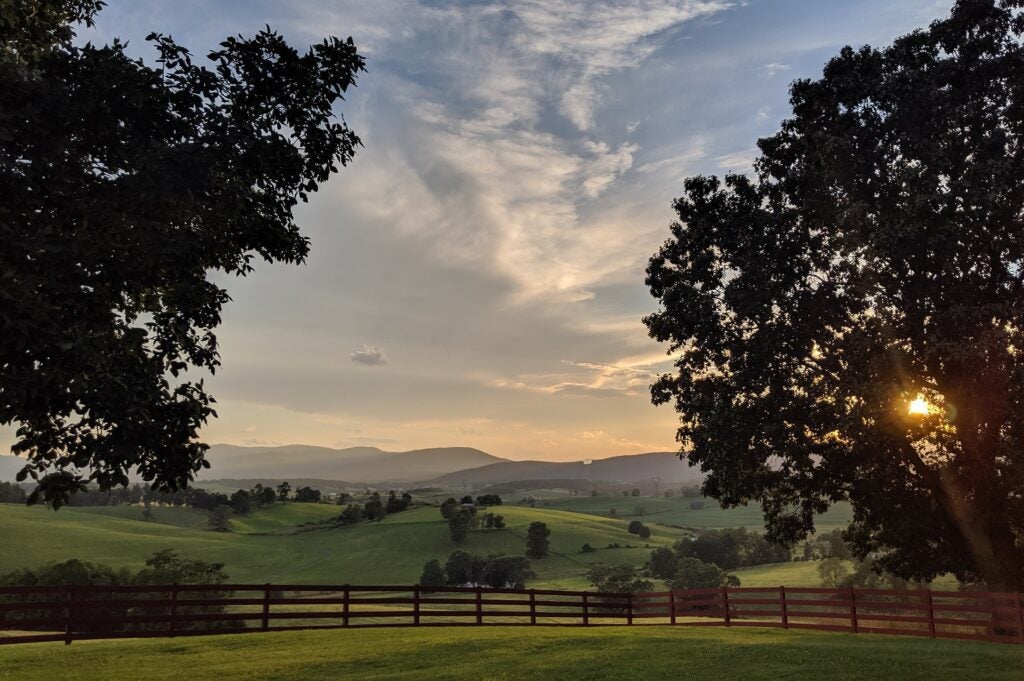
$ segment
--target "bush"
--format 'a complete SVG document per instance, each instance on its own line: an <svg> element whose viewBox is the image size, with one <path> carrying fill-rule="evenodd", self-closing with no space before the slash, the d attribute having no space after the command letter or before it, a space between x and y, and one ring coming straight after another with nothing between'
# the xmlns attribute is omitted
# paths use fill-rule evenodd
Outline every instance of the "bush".
<svg viewBox="0 0 1024 681"><path fill-rule="evenodd" d="M596 552L596 549L592 547L589 543L584 543L581 549L581 553L591 553Z"/></svg>
<svg viewBox="0 0 1024 681"><path fill-rule="evenodd" d="M706 504L703 500L696 500L689 503L689 508L692 510L699 510L705 508Z"/></svg>

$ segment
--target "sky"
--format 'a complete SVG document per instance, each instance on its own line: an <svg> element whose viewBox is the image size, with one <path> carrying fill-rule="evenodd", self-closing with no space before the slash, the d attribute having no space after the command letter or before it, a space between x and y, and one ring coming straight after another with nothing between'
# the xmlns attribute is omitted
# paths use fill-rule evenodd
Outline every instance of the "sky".
<svg viewBox="0 0 1024 681"><path fill-rule="evenodd" d="M644 285L645 262L668 236L672 203L687 175L749 172L757 138L773 133L788 113L788 83L818 76L827 59L845 45L879 45L948 13L951 0L632 0L580 2L565 0L251 0L109 0L94 29L80 34L94 43L126 38L137 55L153 58L143 38L150 30L168 34L200 56L229 34L250 35L269 24L299 48L331 35L352 36L369 67L338 109L364 142L355 159L296 212L297 223L313 243L305 266L262 263L247 279L218 278L231 295L219 333L223 365L208 382L220 414L201 433L206 442L260 446L299 443L338 447L373 445L389 450L468 445L511 459L573 460L673 449L677 417L670 406L652 407L648 387L656 375L671 370L671 358L649 338L640 319L657 308Z"/></svg>

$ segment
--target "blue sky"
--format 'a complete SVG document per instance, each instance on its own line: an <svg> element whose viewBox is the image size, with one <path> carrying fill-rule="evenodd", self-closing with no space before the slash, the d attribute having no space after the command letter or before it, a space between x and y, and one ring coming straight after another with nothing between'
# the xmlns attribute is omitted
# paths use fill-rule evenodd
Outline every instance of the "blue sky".
<svg viewBox="0 0 1024 681"><path fill-rule="evenodd" d="M881 44L947 13L950 3L930 0L850 1L723 0L431 2L378 0L207 1L110 0L87 40L128 39L139 56L152 57L142 38L150 31L164 32L201 54L229 34L251 34L268 23L299 47L328 35L351 36L368 58L368 71L339 108L366 146L296 217L313 244L307 266L263 265L247 279L225 281L232 296L220 333L223 367L210 382L221 416L203 432L207 441L252 444L376 445L389 449L452 445L476 446L503 457L567 460L674 448L675 414L649 404L647 388L652 376L671 367L663 351L649 340L639 319L655 308L643 285L643 266L667 235L672 203L686 175L748 171L757 137L772 133L788 112L788 82L818 75L827 59L844 45Z"/></svg>

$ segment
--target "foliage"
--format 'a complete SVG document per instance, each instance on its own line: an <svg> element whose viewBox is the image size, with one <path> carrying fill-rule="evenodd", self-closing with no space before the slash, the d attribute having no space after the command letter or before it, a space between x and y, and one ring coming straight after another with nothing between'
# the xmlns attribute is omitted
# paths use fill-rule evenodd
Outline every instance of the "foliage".
<svg viewBox="0 0 1024 681"><path fill-rule="evenodd" d="M550 530L544 522L534 521L529 526L527 532L526 551L526 555L532 558L543 558L548 555L549 545Z"/></svg>
<svg viewBox="0 0 1024 681"><path fill-rule="evenodd" d="M786 562L790 560L791 554L788 548L771 544L757 533L741 528L727 528L723 529L705 531L693 539L683 539L676 545L676 552L681 557L694 557L706 562L713 563L725 570L761 564Z"/></svg>
<svg viewBox="0 0 1024 681"><path fill-rule="evenodd" d="M198 585L221 584L228 580L222 564L179 558L174 551L167 549L158 552L146 561L146 567L134 574L125 569L115 570L107 566L77 559L51 564L35 570L19 570L0 577L0 586L112 586L177 584L182 585ZM141 605L122 605L117 601L157 599L166 597L161 593L140 593L126 592L92 596L91 600L99 602L88 607L91 617L141 617L166 613L166 608ZM25 611L0 612L0 626L8 622L25 629L50 628L59 625L63 614L60 610L41 609ZM182 629L218 627L233 628L234 623L191 622L186 619L188 615L224 612L224 606L188 606L182 605L177 612L183 616L179 625ZM149 627L149 623L111 624L86 620L79 625L83 631L133 631ZM220 591L207 591L194 594L186 592L185 598L223 598L227 593ZM51 600L54 594L38 594L38 600ZM13 594L10 599L20 601L24 598ZM0 604L8 598L0 594Z"/></svg>
<svg viewBox="0 0 1024 681"><path fill-rule="evenodd" d="M670 580L675 572L677 564L677 557L675 552L669 548L661 547L653 550L648 561L645 566L645 569L652 577L663 580Z"/></svg>
<svg viewBox="0 0 1024 681"><path fill-rule="evenodd" d="M607 565L600 563L595 563L590 566L587 575L588 581L599 591L609 593L633 593L650 592L654 590L654 584L635 566L629 564Z"/></svg>
<svg viewBox="0 0 1024 681"><path fill-rule="evenodd" d="M682 557L677 560L673 574L668 582L671 589L677 590L715 588L724 585L727 575L719 566L693 557ZM738 580L734 577L734 585L739 586Z"/></svg>
<svg viewBox="0 0 1024 681"><path fill-rule="evenodd" d="M348 504L345 509L338 517L338 523L343 526L350 526L359 523L363 518L363 507L357 504Z"/></svg>
<svg viewBox="0 0 1024 681"><path fill-rule="evenodd" d="M501 515L494 514L489 512L482 515L482 524L485 529L505 529L505 524L504 517Z"/></svg>
<svg viewBox="0 0 1024 681"><path fill-rule="evenodd" d="M320 490L307 486L296 489L294 497L294 502L305 503L319 503L322 498L322 494Z"/></svg>
<svg viewBox="0 0 1024 681"><path fill-rule="evenodd" d="M228 576L223 569L225 564L179 558L175 550L167 549L156 553L146 561L146 567L138 572L132 580L133 584L220 584L226 582Z"/></svg>
<svg viewBox="0 0 1024 681"><path fill-rule="evenodd" d="M385 508L385 513L390 514L408 510L411 504L413 498L408 492L404 492L399 498L395 491L391 490L389 493Z"/></svg>
<svg viewBox="0 0 1024 681"><path fill-rule="evenodd" d="M584 543L581 548L580 552L585 554L590 553L596 552L596 549L592 547L589 543Z"/></svg>
<svg viewBox="0 0 1024 681"><path fill-rule="evenodd" d="M482 494L484 495L477 496L475 502L477 506L485 507L496 506L500 506L503 502L500 496L496 494Z"/></svg>
<svg viewBox="0 0 1024 681"><path fill-rule="evenodd" d="M758 499L764 508L771 537L792 543L813 529L813 515L835 500L850 499L857 521L847 536L860 558L875 552L886 568L906 578L929 578L948 571L963 579L981 575L994 590L1019 590L1024 584L1023 524L1024 424L1018 409L1024 394L1024 308L1020 304L1024 281L1024 115L1024 18L1019 0L959 0L948 18L899 39L885 50L845 48L828 63L820 80L797 80L791 88L792 115L776 135L761 140L756 181L740 176L690 178L675 205L679 218L666 245L649 261L647 282L662 308L645 320L652 336L680 352L676 375L665 375L651 388L655 403L674 402L682 417L678 436L689 462L708 473L703 491L728 506ZM927 414L908 416L908 404L919 395L932 405Z"/></svg>
<svg viewBox="0 0 1024 681"><path fill-rule="evenodd" d="M448 519L448 525L451 541L457 544L462 543L467 537L473 521L473 514L467 509L459 509Z"/></svg>
<svg viewBox="0 0 1024 681"><path fill-rule="evenodd" d="M450 520L455 513L459 510L460 506L459 502L455 498L449 497L441 504L440 509L441 516L446 520Z"/></svg>
<svg viewBox="0 0 1024 681"><path fill-rule="evenodd" d="M447 584L444 570L437 559L432 559L425 564L420 578L418 584L422 586L432 587L443 586Z"/></svg>
<svg viewBox="0 0 1024 681"><path fill-rule="evenodd" d="M215 281L251 272L253 259L302 263L309 249L292 216L295 207L352 158L360 139L335 115L335 106L365 66L352 41L331 37L300 54L269 28L251 38L229 37L207 55L211 69L197 64L187 50L159 33L147 38L160 55L154 67L131 55L120 40L104 46L73 42L75 23L91 24L102 3L85 0L16 0L0 9L0 165L4 196L0 211L0 425L17 424L13 451L28 458L19 478L39 481L30 498L61 506L89 479L103 489L128 484L132 471L156 489L171 491L185 487L207 463L198 430L215 413L202 381L187 380L187 370L214 371L220 362L215 330L228 295Z"/></svg>
<svg viewBox="0 0 1024 681"><path fill-rule="evenodd" d="M384 505L381 500L379 493L374 492L368 501L364 503L363 510L363 515L367 520L379 522L386 517L386 511Z"/></svg>
<svg viewBox="0 0 1024 681"><path fill-rule="evenodd" d="M821 585L825 587L834 588L842 586L849 577L851 573L845 561L835 557L830 557L818 562L817 569L821 581Z"/></svg>
<svg viewBox="0 0 1024 681"><path fill-rule="evenodd" d="M291 485L288 481L284 481L277 486L276 491L277 500L280 502L286 502L289 500L291 492Z"/></svg>
<svg viewBox="0 0 1024 681"><path fill-rule="evenodd" d="M27 496L23 488L19 484L0 481L0 503L22 503L26 500Z"/></svg>

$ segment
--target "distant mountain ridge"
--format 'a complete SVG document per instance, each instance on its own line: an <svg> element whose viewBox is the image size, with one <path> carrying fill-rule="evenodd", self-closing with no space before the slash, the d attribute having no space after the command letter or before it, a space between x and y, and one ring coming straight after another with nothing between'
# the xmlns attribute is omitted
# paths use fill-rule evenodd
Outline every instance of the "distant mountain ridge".
<svg viewBox="0 0 1024 681"><path fill-rule="evenodd" d="M245 447L222 444L212 445L208 457L212 468L201 472L200 480L232 478L250 479L261 478L280 479L313 478L329 480L342 480L362 483L427 481L459 471L507 461L474 448L464 447L431 448L400 452L388 452L375 447L356 447L341 449L303 445L290 445L275 447Z"/></svg>
<svg viewBox="0 0 1024 681"><path fill-rule="evenodd" d="M452 486L501 484L514 481L579 480L614 483L646 482L657 479L665 483L693 483L702 481L702 474L681 461L675 453L659 452L617 456L585 462L511 461L470 447L439 447L400 452L387 451L374 447L355 447L340 449L306 445L291 445L268 447L248 447L224 444L212 445L208 457L212 467L200 472L196 485L217 480L300 480L346 481L353 484L399 483L433 483ZM0 480L12 480L25 462L24 458L0 456Z"/></svg>
<svg viewBox="0 0 1024 681"><path fill-rule="evenodd" d="M437 479L439 483L452 485L471 484L498 484L520 480L585 480L607 482L641 482L655 479L667 483L681 483L700 482L703 478L702 474L679 459L677 453L665 452L648 453L617 456L585 462L505 461L448 474Z"/></svg>

